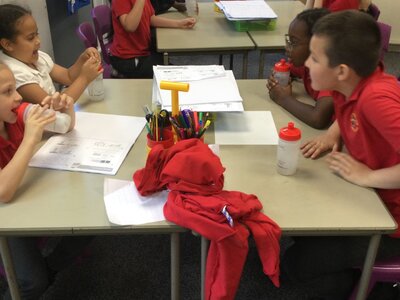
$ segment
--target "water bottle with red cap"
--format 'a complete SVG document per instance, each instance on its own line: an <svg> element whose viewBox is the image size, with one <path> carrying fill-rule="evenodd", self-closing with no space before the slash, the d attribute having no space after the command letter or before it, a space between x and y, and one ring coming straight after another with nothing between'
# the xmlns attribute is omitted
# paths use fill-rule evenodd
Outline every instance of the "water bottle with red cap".
<svg viewBox="0 0 400 300"><path fill-rule="evenodd" d="M279 62L275 63L274 68L274 77L277 81L279 85L283 86L287 86L289 84L290 74L290 65L285 59L281 59Z"/></svg>
<svg viewBox="0 0 400 300"><path fill-rule="evenodd" d="M277 170L279 174L284 175L291 175L295 173L297 168L299 154L300 150L301 130L298 128L296 128L293 122L289 122L287 127L281 128L279 132L279 138L277 154Z"/></svg>

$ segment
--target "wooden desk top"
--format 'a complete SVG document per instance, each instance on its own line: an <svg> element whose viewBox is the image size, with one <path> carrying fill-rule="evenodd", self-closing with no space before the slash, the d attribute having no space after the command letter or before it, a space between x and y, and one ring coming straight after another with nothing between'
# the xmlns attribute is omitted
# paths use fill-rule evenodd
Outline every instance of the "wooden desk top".
<svg viewBox="0 0 400 300"><path fill-rule="evenodd" d="M208 3L199 3L199 12L198 21L192 30L184 29L160 28L156 28L157 42L157 48L158 52L201 52L239 50L250 50L256 47L246 32L240 32L236 31L230 25L223 14L215 12L213 2ZM175 11L170 11L162 15L165 17L177 19L187 17L183 14Z"/></svg>
<svg viewBox="0 0 400 300"><path fill-rule="evenodd" d="M322 159L314 161L300 157L298 172L292 176L281 176L275 171L276 155L276 146L220 146L221 161L226 168L225 190L236 190L256 194L264 205L264 211L278 223L287 234L322 234L371 233L392 231L396 225L375 193L371 190L353 185L332 174ZM110 225L106 215L103 198L103 187L104 175L33 168L29 168L14 201L0 206L0 233L7 235L26 234L30 235L37 234L121 233L168 232L182 229L167 222L162 222L140 226L122 227ZM106 79L104 81L106 92L105 100L100 102L91 102L84 94L78 102L77 110L91 112L143 116L142 105L151 103L152 80ZM239 80L238 84L246 110L271 110L277 127L281 128L291 119L301 128L305 139L317 135L319 131L308 127L268 99L264 80ZM131 180L134 171L144 166L146 154L145 145L145 134L142 132L118 172L113 178ZM206 137L206 142L212 143L214 138L211 131Z"/></svg>

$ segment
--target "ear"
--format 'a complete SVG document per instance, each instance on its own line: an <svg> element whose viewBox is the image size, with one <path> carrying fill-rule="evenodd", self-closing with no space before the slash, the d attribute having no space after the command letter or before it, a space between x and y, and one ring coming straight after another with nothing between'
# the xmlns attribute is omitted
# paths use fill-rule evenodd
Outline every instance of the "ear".
<svg viewBox="0 0 400 300"><path fill-rule="evenodd" d="M351 69L348 65L344 64L341 64L336 67L337 69L337 77L338 81L345 81L349 79L351 74Z"/></svg>
<svg viewBox="0 0 400 300"><path fill-rule="evenodd" d="M1 39L0 40L0 45L2 48L8 52L12 51L13 50L12 43L9 39L3 38Z"/></svg>

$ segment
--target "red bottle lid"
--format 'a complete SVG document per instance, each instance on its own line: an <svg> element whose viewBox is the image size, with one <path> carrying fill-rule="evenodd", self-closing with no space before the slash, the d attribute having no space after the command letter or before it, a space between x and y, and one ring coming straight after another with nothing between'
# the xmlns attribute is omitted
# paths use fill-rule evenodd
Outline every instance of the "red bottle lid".
<svg viewBox="0 0 400 300"><path fill-rule="evenodd" d="M290 70L290 64L286 62L286 60L285 59L281 59L279 62L275 63L274 68L275 71L278 72L289 72Z"/></svg>
<svg viewBox="0 0 400 300"><path fill-rule="evenodd" d="M289 141L296 141L301 139L301 131L300 129L295 127L293 122L289 122L287 127L284 127L280 129L279 136L282 140Z"/></svg>

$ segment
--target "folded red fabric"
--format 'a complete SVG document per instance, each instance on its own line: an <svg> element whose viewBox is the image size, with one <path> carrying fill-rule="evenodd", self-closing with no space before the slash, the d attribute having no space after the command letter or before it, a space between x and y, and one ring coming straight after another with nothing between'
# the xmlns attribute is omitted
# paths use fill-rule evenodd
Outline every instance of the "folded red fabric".
<svg viewBox="0 0 400 300"><path fill-rule="evenodd" d="M279 286L279 242L281 231L278 225L265 215L261 213L262 205L256 196L236 191L223 191L224 169L219 158L202 142L197 139L182 140L170 148L165 150L160 147L154 147L148 157L145 168L135 172L133 178L138 191L144 196L166 188L171 190L163 210L166 219L179 225L194 230L211 241L207 259L206 282L206 299L234 299L248 251L248 242L249 230L253 234L264 271L276 286ZM224 207L228 213L221 213ZM230 217L234 223L230 224Z"/></svg>

